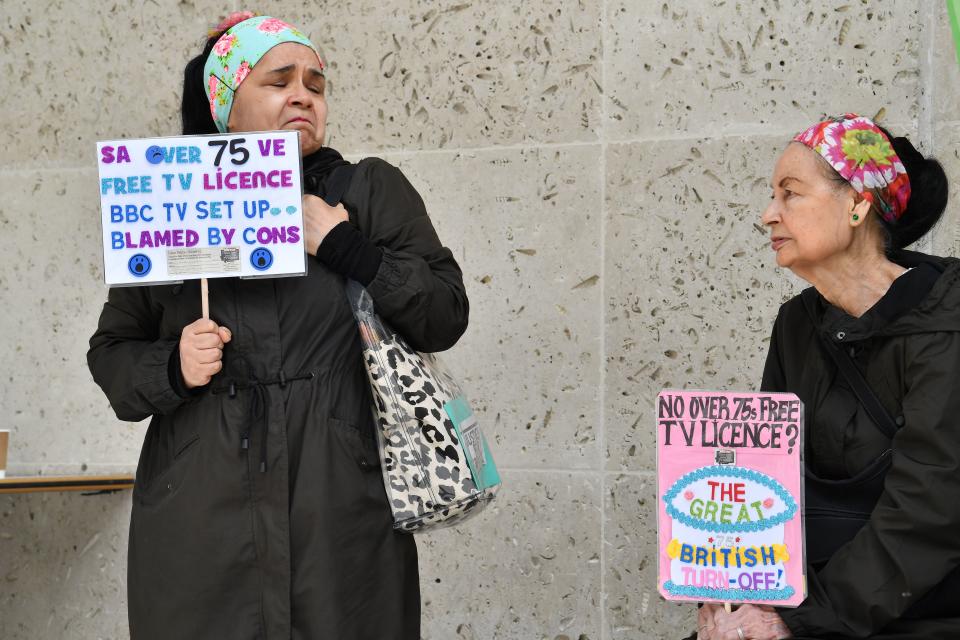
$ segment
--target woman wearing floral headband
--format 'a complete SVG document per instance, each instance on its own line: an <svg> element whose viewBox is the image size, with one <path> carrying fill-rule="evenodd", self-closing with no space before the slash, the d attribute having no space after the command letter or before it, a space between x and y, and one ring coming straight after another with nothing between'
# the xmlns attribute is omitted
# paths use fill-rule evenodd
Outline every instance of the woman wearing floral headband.
<svg viewBox="0 0 960 640"><path fill-rule="evenodd" d="M280 20L245 12L226 19L186 68L182 112L184 134L273 130L298 130L304 178L304 241L312 257L305 277L262 280L217 279L210 281L210 320L202 320L197 280L178 285L111 289L88 355L91 370L121 420L151 419L138 466L129 537L128 600L131 639L337 639L420 640L420 603L416 546L411 535L394 533L372 429L371 399L356 325L343 288L348 278L364 284L381 314L419 351L438 351L452 347L467 326L468 304L459 268L450 251L441 245L417 192L396 168L377 158L363 159L349 175L339 170L348 164L336 151L323 146L327 113L325 64L306 35ZM337 207L317 197L335 191L336 176L352 175Z"/></svg>
<svg viewBox="0 0 960 640"><path fill-rule="evenodd" d="M773 331L763 378L763 390L797 393L806 411L805 467L808 598L795 610L746 605L729 614L716 605L703 605L698 616L699 639L848 638L903 639L960 638L960 613L955 604L960 585L960 352L960 262L904 250L937 224L947 201L947 180L938 162L923 157L906 138L894 137L867 118L851 114L818 123L797 136L779 158L772 177L773 198L763 214L777 262L814 286L781 306Z"/></svg>

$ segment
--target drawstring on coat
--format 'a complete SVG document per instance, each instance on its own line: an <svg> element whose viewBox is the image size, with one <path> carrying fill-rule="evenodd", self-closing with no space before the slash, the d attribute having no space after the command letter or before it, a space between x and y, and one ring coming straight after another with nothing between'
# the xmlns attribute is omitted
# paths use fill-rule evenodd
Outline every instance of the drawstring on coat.
<svg viewBox="0 0 960 640"><path fill-rule="evenodd" d="M281 369L278 378L270 380L262 380L252 379L245 383L241 383L231 380L226 385L212 389L211 394L217 394L227 391L230 399L235 399L239 391L252 390L249 400L249 417L252 423L259 423L261 427L259 465L260 472L265 473L267 469L267 459L268 447L267 442L269 430L269 409L270 399L266 387L270 385L277 385L281 388L285 388L288 383L294 381L311 379L316 375L312 372L289 377ZM241 451L249 451L251 428L241 434Z"/></svg>
<svg viewBox="0 0 960 640"><path fill-rule="evenodd" d="M267 392L263 384L254 384L250 400L250 416L252 420L256 421L263 418L260 422L262 426L262 432L260 442L260 461L259 468L261 473L266 472L267 446L267 441L269 429L269 399L267 396Z"/></svg>

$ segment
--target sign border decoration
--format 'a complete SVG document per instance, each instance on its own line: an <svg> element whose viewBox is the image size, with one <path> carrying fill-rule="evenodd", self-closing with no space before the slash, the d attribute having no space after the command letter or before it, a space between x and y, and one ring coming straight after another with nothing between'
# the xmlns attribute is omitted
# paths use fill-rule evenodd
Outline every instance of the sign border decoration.
<svg viewBox="0 0 960 640"><path fill-rule="evenodd" d="M672 518L687 526L705 531L716 531L720 533L748 533L761 531L780 524L784 524L794 518L799 507L793 497L774 478L755 470L736 467L713 466L700 468L681 476L663 496L666 512ZM706 522L692 518L687 514L676 509L672 504L682 487L692 482L704 479L711 476L725 476L736 479L743 479L759 483L773 490L786 506L783 512L768 519L741 524Z"/></svg>

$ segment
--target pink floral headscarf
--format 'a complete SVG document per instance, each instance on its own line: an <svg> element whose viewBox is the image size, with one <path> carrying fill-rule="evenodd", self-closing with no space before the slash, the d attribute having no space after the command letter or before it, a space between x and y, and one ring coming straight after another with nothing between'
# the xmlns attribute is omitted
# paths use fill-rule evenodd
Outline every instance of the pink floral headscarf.
<svg viewBox="0 0 960 640"><path fill-rule="evenodd" d="M294 42L309 47L317 54L320 69L324 70L324 64L316 48L308 38L294 27L278 19L268 16L255 16L249 12L238 12L227 18L218 29L230 26L215 43L204 65L205 89L214 122L221 133L225 133L235 93L257 62L273 47L286 42Z"/></svg>
<svg viewBox="0 0 960 640"><path fill-rule="evenodd" d="M794 141L800 142L817 152L865 199L874 204L887 222L896 223L906 209L911 190L906 170L888 138L873 121L866 117L850 113L841 117L833 118L815 124L795 137ZM872 189L879 191L879 197L875 198Z"/></svg>

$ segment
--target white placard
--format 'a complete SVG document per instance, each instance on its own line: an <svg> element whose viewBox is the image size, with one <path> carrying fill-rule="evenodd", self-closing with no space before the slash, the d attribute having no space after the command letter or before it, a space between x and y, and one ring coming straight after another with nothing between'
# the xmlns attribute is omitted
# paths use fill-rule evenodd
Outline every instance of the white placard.
<svg viewBox="0 0 960 640"><path fill-rule="evenodd" d="M136 139L97 142L105 282L109 285L141 285L200 278L304 275L306 267L303 239L301 163L298 134L294 130L235 134Z"/></svg>

